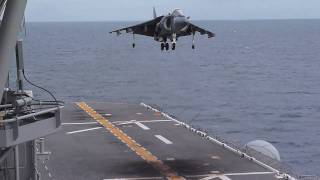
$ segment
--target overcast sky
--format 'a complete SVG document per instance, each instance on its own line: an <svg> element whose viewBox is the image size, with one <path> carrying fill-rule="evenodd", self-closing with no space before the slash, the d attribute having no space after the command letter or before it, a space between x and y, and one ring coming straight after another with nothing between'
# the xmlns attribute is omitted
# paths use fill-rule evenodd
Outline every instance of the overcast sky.
<svg viewBox="0 0 320 180"><path fill-rule="evenodd" d="M320 18L320 0L28 0L27 11L26 16L28 21L117 21L146 20L152 18L152 6L156 7L158 15L166 14L174 8L181 8L187 16L191 16L192 20L222 20L245 19L280 19L315 18Z"/></svg>

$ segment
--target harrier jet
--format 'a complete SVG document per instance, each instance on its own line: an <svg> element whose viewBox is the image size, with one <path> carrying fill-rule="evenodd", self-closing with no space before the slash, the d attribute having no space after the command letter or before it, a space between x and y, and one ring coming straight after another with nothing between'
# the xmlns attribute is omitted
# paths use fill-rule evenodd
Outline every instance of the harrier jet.
<svg viewBox="0 0 320 180"><path fill-rule="evenodd" d="M175 50L177 41L179 37L192 35L192 49L196 48L195 47L194 42L194 37L196 32L198 32L202 35L206 34L210 38L215 36L215 34L211 32L197 26L189 22L190 17L186 17L180 9L175 9L167 15L163 16L157 16L154 7L153 12L154 19L140 24L112 31L109 33L117 33L117 35L120 35L122 31L133 34L133 42L132 46L135 47L135 34L153 37L155 41L161 42L161 50L169 50L169 45L168 41L170 41L172 45L172 50Z"/></svg>

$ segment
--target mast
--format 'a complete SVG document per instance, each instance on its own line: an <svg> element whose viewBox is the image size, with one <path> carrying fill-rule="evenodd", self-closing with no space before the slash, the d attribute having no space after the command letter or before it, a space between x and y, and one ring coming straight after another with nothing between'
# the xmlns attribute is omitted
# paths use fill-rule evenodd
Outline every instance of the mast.
<svg viewBox="0 0 320 180"><path fill-rule="evenodd" d="M7 80L7 76L9 71L10 59L11 55L14 50L16 43L18 32L19 34L21 24L23 19L24 13L26 6L27 0L7 0L6 7L4 13L4 14L0 28L0 100L2 99L3 93L4 88ZM1 0L4 1L6 0Z"/></svg>

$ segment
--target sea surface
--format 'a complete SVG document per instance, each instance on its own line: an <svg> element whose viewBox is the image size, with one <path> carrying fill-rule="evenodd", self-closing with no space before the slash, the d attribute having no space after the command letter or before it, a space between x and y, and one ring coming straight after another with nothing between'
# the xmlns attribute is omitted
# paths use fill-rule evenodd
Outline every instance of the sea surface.
<svg viewBox="0 0 320 180"><path fill-rule="evenodd" d="M216 38L209 39L205 36L196 35L196 50L191 49L192 37L180 37L175 51L160 51L160 45L151 38L136 36L136 48L132 48L132 36L124 34L118 37L107 32L113 29L136 23L137 22L85 22L63 23L28 23L24 47L26 74L32 81L52 91L57 98L67 102L82 101L103 101L157 104L165 111L199 128L205 129L211 134L217 134L234 143L242 145L256 139L266 140L274 144L280 152L282 161L290 166L299 174L320 174L320 20L266 20L262 21L195 21L194 23L216 32ZM32 87L36 96L43 99L50 98L47 94Z"/></svg>

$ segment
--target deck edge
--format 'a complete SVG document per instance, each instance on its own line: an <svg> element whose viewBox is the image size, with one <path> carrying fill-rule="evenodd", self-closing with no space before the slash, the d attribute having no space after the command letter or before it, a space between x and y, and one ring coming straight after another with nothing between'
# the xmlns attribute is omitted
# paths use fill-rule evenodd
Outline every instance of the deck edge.
<svg viewBox="0 0 320 180"><path fill-rule="evenodd" d="M222 142L215 138L208 135L209 134L200 130L196 129L190 125L184 122L182 122L172 117L166 113L159 110L153 107L142 102L141 101L140 105L155 112L159 112L160 113L165 117L171 120L176 122L185 128L198 135L213 143L214 143L224 148L229 151L238 155L243 158L245 158L259 165L260 166L265 168L275 173L277 177L289 180L297 180L296 178L286 173L281 172L278 170L258 160L254 157L247 154L248 153L243 152L239 149L234 148L225 143Z"/></svg>

